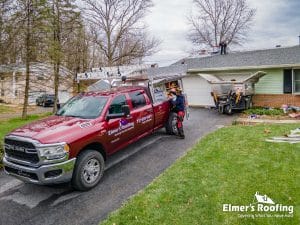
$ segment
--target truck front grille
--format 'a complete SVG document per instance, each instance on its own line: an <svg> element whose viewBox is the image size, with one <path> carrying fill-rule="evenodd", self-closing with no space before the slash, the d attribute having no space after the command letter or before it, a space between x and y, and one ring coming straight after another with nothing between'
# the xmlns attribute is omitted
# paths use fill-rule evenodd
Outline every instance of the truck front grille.
<svg viewBox="0 0 300 225"><path fill-rule="evenodd" d="M31 163L37 163L39 162L39 158L37 152L34 145L32 143L24 141L6 138L4 141L4 149L7 156L13 159L15 159L28 162Z"/></svg>

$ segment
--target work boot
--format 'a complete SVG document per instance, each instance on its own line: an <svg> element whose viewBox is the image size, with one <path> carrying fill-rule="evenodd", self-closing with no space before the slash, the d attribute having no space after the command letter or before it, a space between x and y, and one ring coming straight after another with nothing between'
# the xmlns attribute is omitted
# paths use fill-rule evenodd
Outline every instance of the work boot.
<svg viewBox="0 0 300 225"><path fill-rule="evenodd" d="M184 132L182 127L180 128L178 128L178 130L179 138L184 139L185 137Z"/></svg>

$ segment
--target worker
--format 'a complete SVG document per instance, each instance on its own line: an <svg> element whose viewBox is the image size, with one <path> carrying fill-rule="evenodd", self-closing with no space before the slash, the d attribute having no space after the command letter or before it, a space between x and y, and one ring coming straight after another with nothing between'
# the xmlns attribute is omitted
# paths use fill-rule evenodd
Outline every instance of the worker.
<svg viewBox="0 0 300 225"><path fill-rule="evenodd" d="M185 114L185 98L182 94L182 90L180 88L174 89L174 88L169 91L170 95L169 95L171 106L171 111L177 113L177 123L176 125L178 130L178 134L181 139L184 139L185 137L183 129L183 122Z"/></svg>
<svg viewBox="0 0 300 225"><path fill-rule="evenodd" d="M221 41L219 45L221 49L221 55L226 55L227 53L226 54L227 42L225 41Z"/></svg>

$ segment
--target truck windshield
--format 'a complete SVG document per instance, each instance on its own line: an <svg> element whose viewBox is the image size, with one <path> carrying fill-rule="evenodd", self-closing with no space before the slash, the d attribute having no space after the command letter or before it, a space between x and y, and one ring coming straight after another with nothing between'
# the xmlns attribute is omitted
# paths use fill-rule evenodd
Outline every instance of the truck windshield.
<svg viewBox="0 0 300 225"><path fill-rule="evenodd" d="M101 113L107 101L107 97L99 96L79 96L81 95L71 98L61 109L57 110L59 111L55 114L59 116L64 116L77 117L87 119L93 119L98 117Z"/></svg>

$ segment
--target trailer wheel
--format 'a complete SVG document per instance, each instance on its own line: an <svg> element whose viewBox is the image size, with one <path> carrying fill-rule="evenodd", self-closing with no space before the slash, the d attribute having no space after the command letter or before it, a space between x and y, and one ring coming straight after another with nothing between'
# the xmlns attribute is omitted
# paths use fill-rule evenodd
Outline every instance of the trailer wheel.
<svg viewBox="0 0 300 225"><path fill-rule="evenodd" d="M246 100L245 104L245 108L248 109L252 108L253 106L252 98L248 98L250 99Z"/></svg>
<svg viewBox="0 0 300 225"><path fill-rule="evenodd" d="M226 105L224 110L226 114L231 115L233 113L232 110L232 106L233 105L229 104L227 105Z"/></svg>
<svg viewBox="0 0 300 225"><path fill-rule="evenodd" d="M173 112L171 112L169 116L168 120L167 120L165 125L166 133L172 135L177 134L178 130L177 127L177 113Z"/></svg>
<svg viewBox="0 0 300 225"><path fill-rule="evenodd" d="M97 151L93 150L86 150L80 154L77 160L74 171L73 170L72 184L73 188L80 191L86 191L96 186L99 182L103 175L105 166L104 159L101 153Z"/></svg>
<svg viewBox="0 0 300 225"><path fill-rule="evenodd" d="M251 109L253 106L252 98L250 99L248 104L249 104L248 108Z"/></svg>

